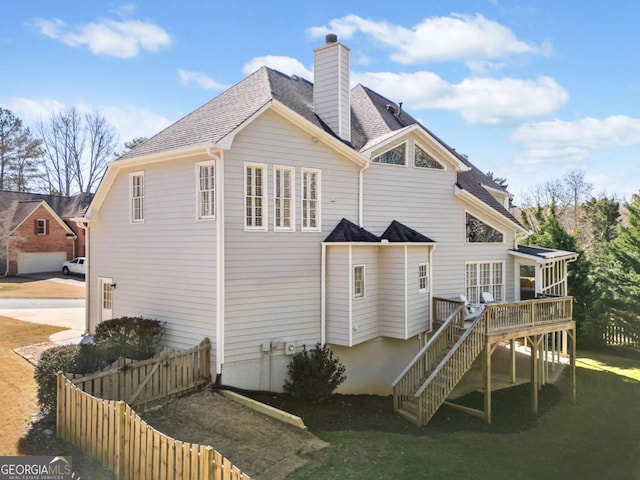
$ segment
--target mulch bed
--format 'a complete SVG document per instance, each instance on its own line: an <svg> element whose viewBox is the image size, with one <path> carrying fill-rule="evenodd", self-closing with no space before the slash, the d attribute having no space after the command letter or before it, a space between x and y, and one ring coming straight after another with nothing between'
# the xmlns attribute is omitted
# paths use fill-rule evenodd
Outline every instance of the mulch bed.
<svg viewBox="0 0 640 480"><path fill-rule="evenodd" d="M494 433L516 433L528 430L536 424L538 418L560 401L567 401L555 385L545 385L539 393L539 414L532 414L530 407L530 383L492 392L492 424L488 425L481 419L444 404L425 427L417 427L401 417L393 411L393 400L391 396L357 395L334 395L328 403L321 405L307 403L297 400L286 394L266 393L243 393L246 396L301 417L310 431L314 433L351 430L360 431L375 431L406 434L419 436L467 431ZM473 392L456 400L455 403L483 410L484 394L477 392Z"/></svg>

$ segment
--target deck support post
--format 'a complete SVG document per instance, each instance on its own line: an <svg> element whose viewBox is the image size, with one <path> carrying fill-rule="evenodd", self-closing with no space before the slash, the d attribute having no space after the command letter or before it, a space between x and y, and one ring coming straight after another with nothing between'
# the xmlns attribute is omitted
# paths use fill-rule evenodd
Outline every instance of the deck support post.
<svg viewBox="0 0 640 480"><path fill-rule="evenodd" d="M492 351L493 353L492 345L487 341L485 344L483 361L485 385L484 386L484 410L486 423L491 424L491 404L492 382L491 374L492 370L491 361Z"/></svg>
<svg viewBox="0 0 640 480"><path fill-rule="evenodd" d="M510 378L511 384L515 384L517 380L516 363L516 346L515 337L510 340Z"/></svg>
<svg viewBox="0 0 640 480"><path fill-rule="evenodd" d="M531 409L532 413L538 413L538 396L539 374L538 356L540 345L540 335L534 335L528 338L530 344L531 362Z"/></svg>
<svg viewBox="0 0 640 480"><path fill-rule="evenodd" d="M572 379L572 403L576 403L577 396L577 392L576 381L577 380L576 373L576 336L577 332L576 327L570 331L567 331L567 335L571 337L571 346L570 363Z"/></svg>

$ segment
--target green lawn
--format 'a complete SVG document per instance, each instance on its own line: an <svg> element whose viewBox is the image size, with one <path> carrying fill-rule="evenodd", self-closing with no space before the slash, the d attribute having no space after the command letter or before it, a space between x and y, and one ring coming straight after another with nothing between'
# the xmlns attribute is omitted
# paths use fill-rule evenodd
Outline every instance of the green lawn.
<svg viewBox="0 0 640 480"><path fill-rule="evenodd" d="M513 415L513 411L527 409L529 405L523 405L522 395L511 403L494 404L494 423L486 428L478 425L479 419L468 415L468 428L452 428L450 432L434 426L431 434L426 426L426 435L420 436L396 433L352 431L323 432L317 435L331 444L330 448L319 454L304 468L291 475L291 479L394 479L401 478L424 479L530 479L541 480L606 479L623 480L640 479L640 360L581 351L578 356L577 384L578 398L576 405L570 403L570 377L566 369L557 387L545 387L541 393L541 404L545 403L545 396L556 398L546 401L548 406L537 417ZM452 410L447 415L465 415Z"/></svg>

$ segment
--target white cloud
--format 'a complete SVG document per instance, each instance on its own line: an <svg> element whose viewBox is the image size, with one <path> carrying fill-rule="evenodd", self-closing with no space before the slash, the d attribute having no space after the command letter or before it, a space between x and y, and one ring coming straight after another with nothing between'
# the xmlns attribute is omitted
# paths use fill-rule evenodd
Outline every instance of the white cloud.
<svg viewBox="0 0 640 480"><path fill-rule="evenodd" d="M203 73L192 71L188 71L180 69L178 73L180 80L181 85L188 85L192 83L196 84L202 88L216 90L222 90L228 88L228 86L217 82L216 80L209 76Z"/></svg>
<svg viewBox="0 0 640 480"><path fill-rule="evenodd" d="M36 100L18 97L11 99L5 102L6 107L13 112L16 116L22 120L25 125L33 127L42 119L46 119L53 113L64 109L65 105L57 100L45 98Z"/></svg>
<svg viewBox="0 0 640 480"><path fill-rule="evenodd" d="M143 50L155 52L169 47L172 43L170 36L164 29L152 23L136 20L127 20L117 21L106 19L98 19L94 22L72 26L59 19L50 20L38 18L32 21L42 34L72 47L79 47L86 46L93 54L112 56L120 58L134 58Z"/></svg>
<svg viewBox="0 0 640 480"><path fill-rule="evenodd" d="M565 104L568 98L566 90L549 77L540 77L534 80L507 78L472 77L455 84L446 81L433 72L422 71L413 73L366 73L354 74L354 80L366 85L374 90L395 101L403 101L408 111L427 109L432 109L458 112L469 124L498 124L525 121L550 115Z"/></svg>
<svg viewBox="0 0 640 480"><path fill-rule="evenodd" d="M541 164L560 160L578 163L588 158L591 151L612 147L624 147L636 145L640 145L640 119L621 115L617 115L601 119L586 117L573 122L558 120L547 121L523 125L517 128L511 138L512 141L521 144L525 150L514 160L519 164Z"/></svg>
<svg viewBox="0 0 640 480"><path fill-rule="evenodd" d="M172 121L145 108L134 106L107 106L96 108L118 132L121 143L137 137L150 137L170 125ZM64 109L70 106L56 100L47 98L40 99L15 98L1 102L28 126L34 129L40 120L46 120L53 113ZM95 108L85 104L75 104L74 107L81 113L88 113Z"/></svg>
<svg viewBox="0 0 640 480"><path fill-rule="evenodd" d="M269 55L265 56L257 57L254 58L243 66L242 71L247 75L254 72L264 65L291 76L294 75L311 80L313 79L313 74L312 70L308 69L298 60L292 57L282 56Z"/></svg>
<svg viewBox="0 0 640 480"><path fill-rule="evenodd" d="M391 59L401 64L418 64L428 62L442 62L455 60L472 61L502 58L516 54L548 54L551 48L549 43L537 45L519 40L513 31L507 27L486 18L482 14L470 15L452 14L448 16L426 18L416 25L410 28L381 21L368 20L352 13L341 18L333 19L325 26L310 27L307 31L308 35L314 39L330 32L336 33L339 38L350 39L358 33L371 38L381 46L391 51Z"/></svg>
<svg viewBox="0 0 640 480"><path fill-rule="evenodd" d="M99 109L107 119L118 131L121 143L131 140L138 137L150 137L156 134L174 122L145 108L134 106L107 106Z"/></svg>

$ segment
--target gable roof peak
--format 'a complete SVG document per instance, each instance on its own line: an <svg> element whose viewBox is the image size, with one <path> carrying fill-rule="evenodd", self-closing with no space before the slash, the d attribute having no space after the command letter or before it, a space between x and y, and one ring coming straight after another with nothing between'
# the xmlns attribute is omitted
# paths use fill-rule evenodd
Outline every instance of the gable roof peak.
<svg viewBox="0 0 640 480"><path fill-rule="evenodd" d="M379 238L374 234L359 226L345 218L342 218L341 220L330 234L326 237L325 242L358 242L379 243Z"/></svg>

